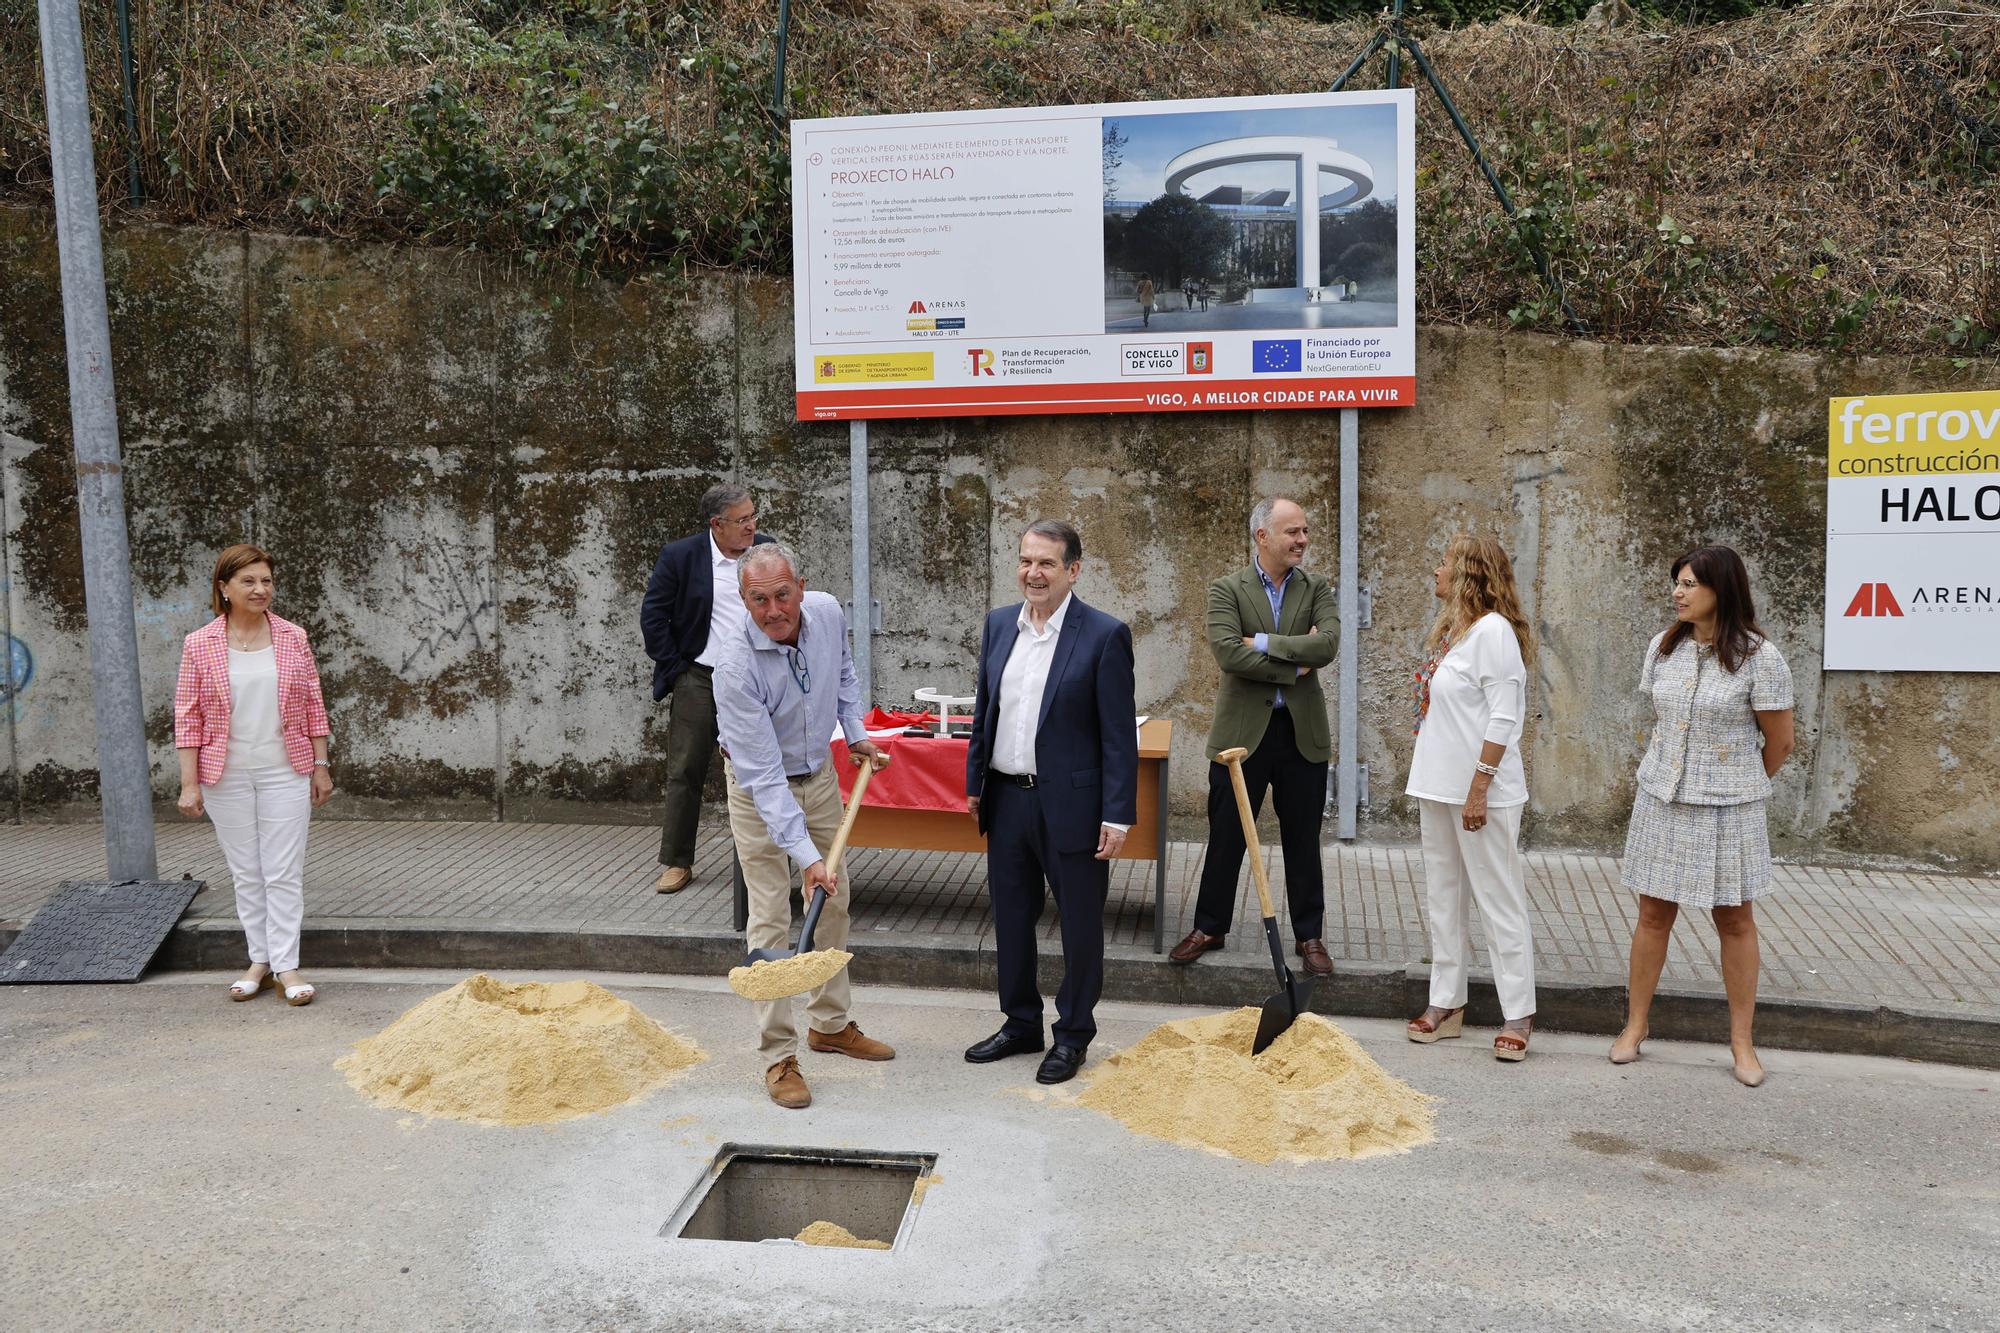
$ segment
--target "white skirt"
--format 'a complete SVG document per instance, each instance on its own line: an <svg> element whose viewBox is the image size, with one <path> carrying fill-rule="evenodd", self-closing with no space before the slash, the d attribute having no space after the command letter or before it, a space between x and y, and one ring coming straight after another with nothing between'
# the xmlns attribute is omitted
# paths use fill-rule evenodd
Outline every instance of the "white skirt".
<svg viewBox="0 0 2000 1333"><path fill-rule="evenodd" d="M1662 801L1641 789L1636 796L1621 871L1621 884L1630 891L1700 909L1742 905L1768 893L1771 882L1766 802L1762 800L1726 805L1704 805Z"/></svg>

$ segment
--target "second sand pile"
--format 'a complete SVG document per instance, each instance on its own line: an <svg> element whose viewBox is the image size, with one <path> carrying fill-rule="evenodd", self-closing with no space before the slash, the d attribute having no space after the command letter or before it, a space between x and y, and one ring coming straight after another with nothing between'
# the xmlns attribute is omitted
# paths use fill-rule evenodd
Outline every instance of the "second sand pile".
<svg viewBox="0 0 2000 1333"><path fill-rule="evenodd" d="M480 973L424 1001L337 1063L353 1088L384 1107L490 1125L546 1124L582 1116L636 1100L707 1056L604 988L583 980L555 983L506 983Z"/></svg>
<svg viewBox="0 0 2000 1333"><path fill-rule="evenodd" d="M892 1247L888 1242L860 1238L838 1224L824 1220L813 1222L800 1232L794 1239L805 1244L828 1247L888 1250Z"/></svg>
<svg viewBox="0 0 2000 1333"><path fill-rule="evenodd" d="M803 993L821 986L849 964L853 956L850 952L838 949L816 950L779 960L761 960L751 965L732 968L728 975L728 983L734 991L744 998L756 1001L767 1001Z"/></svg>
<svg viewBox="0 0 2000 1333"><path fill-rule="evenodd" d="M1260 1055L1250 1055L1260 1010L1250 1008L1164 1024L1107 1061L1081 1094L1081 1102L1147 1135L1256 1162L1354 1159L1403 1151L1434 1140L1435 1100L1386 1073L1358 1044L1329 1020L1314 1014L1303 1014Z"/></svg>

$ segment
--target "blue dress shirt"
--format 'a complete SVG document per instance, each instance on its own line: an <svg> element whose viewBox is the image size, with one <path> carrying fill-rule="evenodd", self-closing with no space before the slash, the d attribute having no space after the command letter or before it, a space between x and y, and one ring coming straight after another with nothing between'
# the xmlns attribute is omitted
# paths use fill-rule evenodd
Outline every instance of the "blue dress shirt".
<svg viewBox="0 0 2000 1333"><path fill-rule="evenodd" d="M840 603L828 593L807 590L803 595L797 648L774 642L748 618L739 631L730 634L713 677L719 743L729 758L737 783L751 795L774 840L802 869L823 858L809 834L804 813L786 780L816 773L830 760L830 743L836 724L850 745L865 738L859 689Z"/></svg>
<svg viewBox="0 0 2000 1333"><path fill-rule="evenodd" d="M1269 599L1274 627L1280 623L1280 614L1285 590L1296 569L1287 570L1284 580L1274 584L1258 560L1253 565ZM1257 652L1268 654L1268 633L1260 632L1254 636L1254 647ZM1273 692L1272 708L1285 708L1285 702L1281 688Z"/></svg>

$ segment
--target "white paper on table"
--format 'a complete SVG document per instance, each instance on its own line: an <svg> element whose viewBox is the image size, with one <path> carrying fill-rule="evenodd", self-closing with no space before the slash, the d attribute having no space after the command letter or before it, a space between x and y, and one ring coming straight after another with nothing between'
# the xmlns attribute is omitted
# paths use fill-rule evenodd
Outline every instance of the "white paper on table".
<svg viewBox="0 0 2000 1333"><path fill-rule="evenodd" d="M901 725L885 729L864 729L867 738L873 740L893 739L904 735L906 727ZM836 719L829 741L830 746L833 742L844 740L844 732Z"/></svg>

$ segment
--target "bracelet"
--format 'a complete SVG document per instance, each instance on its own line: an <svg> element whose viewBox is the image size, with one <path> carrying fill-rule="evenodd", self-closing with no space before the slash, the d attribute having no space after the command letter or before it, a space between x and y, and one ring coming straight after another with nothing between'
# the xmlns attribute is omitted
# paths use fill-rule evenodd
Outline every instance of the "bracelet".
<svg viewBox="0 0 2000 1333"><path fill-rule="evenodd" d="M314 760L313 768L326 768L330 770L330 765L329 761L323 760Z"/></svg>
<svg viewBox="0 0 2000 1333"><path fill-rule="evenodd" d="M1496 778L1499 774L1499 768L1495 765L1490 765L1483 762L1476 762L1475 767L1477 772Z"/></svg>

